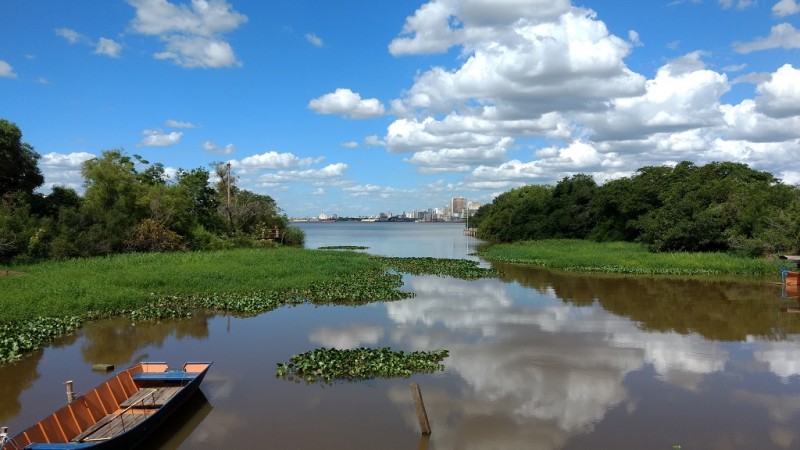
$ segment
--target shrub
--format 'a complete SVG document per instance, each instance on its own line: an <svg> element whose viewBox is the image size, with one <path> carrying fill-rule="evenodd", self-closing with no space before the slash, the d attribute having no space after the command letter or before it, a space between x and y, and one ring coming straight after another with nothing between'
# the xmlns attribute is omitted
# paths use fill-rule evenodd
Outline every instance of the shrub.
<svg viewBox="0 0 800 450"><path fill-rule="evenodd" d="M295 227L287 227L283 232L283 242L285 245L294 246L300 247L304 245L305 239L305 235L304 231L299 228Z"/></svg>
<svg viewBox="0 0 800 450"><path fill-rule="evenodd" d="M152 219L143 219L135 228L131 237L126 240L126 246L129 251L144 252L164 252L182 250L183 248L182 238L176 233L168 229L163 225Z"/></svg>

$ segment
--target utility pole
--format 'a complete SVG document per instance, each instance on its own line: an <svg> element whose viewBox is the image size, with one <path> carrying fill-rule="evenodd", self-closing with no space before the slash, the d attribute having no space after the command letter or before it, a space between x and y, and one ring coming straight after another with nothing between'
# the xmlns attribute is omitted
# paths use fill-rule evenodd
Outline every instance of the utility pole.
<svg viewBox="0 0 800 450"><path fill-rule="evenodd" d="M226 165L226 173L227 195L227 211L229 226L232 220L231 211L231 165L229 161Z"/></svg>

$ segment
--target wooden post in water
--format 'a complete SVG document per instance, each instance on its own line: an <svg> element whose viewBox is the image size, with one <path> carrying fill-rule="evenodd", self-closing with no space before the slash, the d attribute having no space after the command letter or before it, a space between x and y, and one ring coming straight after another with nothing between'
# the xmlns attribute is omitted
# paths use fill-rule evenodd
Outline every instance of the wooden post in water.
<svg viewBox="0 0 800 450"><path fill-rule="evenodd" d="M71 403L75 400L75 396L73 388L73 380L69 380L64 383L66 387L67 403Z"/></svg>
<svg viewBox="0 0 800 450"><path fill-rule="evenodd" d="M427 414L425 408L419 384L415 382L410 385L415 406L422 435L431 435L431 430Z"/></svg>

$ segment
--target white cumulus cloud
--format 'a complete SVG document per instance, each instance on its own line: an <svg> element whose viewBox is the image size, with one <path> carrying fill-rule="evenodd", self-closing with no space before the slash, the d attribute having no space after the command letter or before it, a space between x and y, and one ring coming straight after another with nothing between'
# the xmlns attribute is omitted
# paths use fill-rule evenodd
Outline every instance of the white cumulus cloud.
<svg viewBox="0 0 800 450"><path fill-rule="evenodd" d="M381 116L385 113L385 109L379 100L374 98L366 99L362 99L360 95L348 89L342 88L338 88L335 92L326 94L320 97L311 100L308 105L308 108L320 114L334 114L339 115L353 119L367 119Z"/></svg>
<svg viewBox="0 0 800 450"><path fill-rule="evenodd" d="M796 0L781 0L773 6L772 11L775 16L781 17L795 14L800 13L800 7Z"/></svg>
<svg viewBox="0 0 800 450"><path fill-rule="evenodd" d="M319 162L324 158L301 158L291 153L279 153L274 151L270 151L265 153L250 156L243 159L234 165L247 169L262 170L267 169L271 170L288 169L308 166Z"/></svg>
<svg viewBox="0 0 800 450"><path fill-rule="evenodd" d="M206 153L213 153L226 155L231 154L235 152L236 148L234 144L228 144L222 147L212 142L207 140L200 144Z"/></svg>
<svg viewBox="0 0 800 450"><path fill-rule="evenodd" d="M67 40L70 44L83 43L88 43L89 39L82 34L72 29L68 28L59 28L55 30L56 34Z"/></svg>
<svg viewBox="0 0 800 450"><path fill-rule="evenodd" d="M173 119L169 119L165 122L166 126L168 126L174 128L197 128L199 127L195 124L190 122L186 122L178 121Z"/></svg>
<svg viewBox="0 0 800 450"><path fill-rule="evenodd" d="M302 182L328 182L343 177L349 167L344 163L337 163L326 166L321 169L297 170L282 170L275 173L262 175L259 179L262 183L279 183Z"/></svg>
<svg viewBox="0 0 800 450"><path fill-rule="evenodd" d="M54 186L64 186L78 190L82 189L83 179L81 173L82 163L97 156L86 152L77 152L66 154L54 152L43 154L37 164L45 178L44 187L51 188Z"/></svg>
<svg viewBox="0 0 800 450"><path fill-rule="evenodd" d="M182 132L175 132L165 133L159 129L152 129L150 130L143 130L142 133L144 136L143 140L136 146L143 147L143 146L150 147L166 147L171 146L179 142L182 136Z"/></svg>
<svg viewBox="0 0 800 450"><path fill-rule="evenodd" d="M132 28L139 33L158 37L167 44L165 50L154 55L155 59L168 59L183 67L219 68L241 65L229 43L221 38L221 35L234 30L247 21L247 17L236 11L225 0L192 0L190 4L173 4L166 0L128 0L136 10L136 16L131 23Z"/></svg>
<svg viewBox="0 0 800 450"><path fill-rule="evenodd" d="M323 45L323 40L315 34L313 33L309 33L305 35L305 39L314 46L317 47L322 47Z"/></svg>
<svg viewBox="0 0 800 450"><path fill-rule="evenodd" d="M0 77L11 78L16 78L17 74L15 73L13 68L10 64L3 60L0 60Z"/></svg>
<svg viewBox="0 0 800 450"><path fill-rule="evenodd" d="M760 111L770 116L779 118L793 116L800 116L800 69L795 68L789 64L785 64L772 75L770 80L764 82L757 87L757 92L760 94L756 101L757 106Z"/></svg>
<svg viewBox="0 0 800 450"><path fill-rule="evenodd" d="M739 53L751 53L751 52L778 48L791 49L800 48L800 32L787 22L773 26L769 36L755 39L749 42L738 42L734 44L734 50Z"/></svg>
<svg viewBox="0 0 800 450"><path fill-rule="evenodd" d="M118 58L120 55L122 49L121 45L113 40L101 37L98 41L94 53L107 56L114 58Z"/></svg>

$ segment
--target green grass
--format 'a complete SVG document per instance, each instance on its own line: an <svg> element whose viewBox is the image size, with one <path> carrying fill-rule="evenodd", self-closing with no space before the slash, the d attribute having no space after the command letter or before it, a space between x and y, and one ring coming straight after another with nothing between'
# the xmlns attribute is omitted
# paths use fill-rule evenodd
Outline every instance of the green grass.
<svg viewBox="0 0 800 450"><path fill-rule="evenodd" d="M0 277L0 322L13 322L43 316L54 316L115 313L115 311L135 309L162 297L225 293L273 292L309 288L313 283L368 271L381 270L381 264L365 255L350 252L316 251L291 248L244 249L208 252L155 254L129 254L56 262L48 262L27 266L16 266L12 269L25 275Z"/></svg>
<svg viewBox="0 0 800 450"><path fill-rule="evenodd" d="M763 259L742 257L724 253L691 253L687 252L653 253L649 251L642 245L622 242L602 243L579 240L543 240L494 245L478 253L489 260L508 263L533 265L571 271L617 273L649 275L739 275L766 276L774 275L779 272L780 263Z"/></svg>

